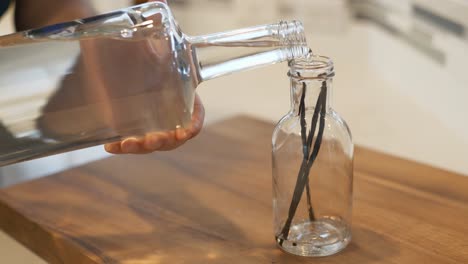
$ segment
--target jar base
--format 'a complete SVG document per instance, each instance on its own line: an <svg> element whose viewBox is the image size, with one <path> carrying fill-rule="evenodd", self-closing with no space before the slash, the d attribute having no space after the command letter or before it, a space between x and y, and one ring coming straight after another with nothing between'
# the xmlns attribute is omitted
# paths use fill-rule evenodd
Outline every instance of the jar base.
<svg viewBox="0 0 468 264"><path fill-rule="evenodd" d="M279 248L288 253L300 256L317 257L332 255L344 249L348 245L351 240L351 233L347 225L342 221L333 217L325 217L312 221L307 221L291 226L287 241L277 237L276 241Z"/></svg>

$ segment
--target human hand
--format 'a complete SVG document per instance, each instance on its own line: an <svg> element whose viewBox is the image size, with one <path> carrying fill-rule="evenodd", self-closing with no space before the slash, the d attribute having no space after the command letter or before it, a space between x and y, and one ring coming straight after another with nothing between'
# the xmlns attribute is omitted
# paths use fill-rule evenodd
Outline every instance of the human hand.
<svg viewBox="0 0 468 264"><path fill-rule="evenodd" d="M111 154L145 154L157 151L165 151L172 150L184 144L188 140L198 135L203 125L205 112L204 107L199 96L196 94L195 99L194 110L192 116L191 127L184 129L180 128L171 131L155 132L148 133L143 137L132 137L116 142L105 144L104 149ZM151 1L144 0L140 1L134 1L138 4ZM164 0L160 0L160 2L167 2Z"/></svg>
<svg viewBox="0 0 468 264"><path fill-rule="evenodd" d="M192 116L191 127L184 129L180 128L170 131L148 133L143 137L138 138L134 137L128 138L121 141L107 144L104 146L106 151L112 154L145 154L157 151L165 151L172 150L184 144L188 140L198 135L203 126L205 112L204 107L199 96L196 93L195 98L194 110Z"/></svg>

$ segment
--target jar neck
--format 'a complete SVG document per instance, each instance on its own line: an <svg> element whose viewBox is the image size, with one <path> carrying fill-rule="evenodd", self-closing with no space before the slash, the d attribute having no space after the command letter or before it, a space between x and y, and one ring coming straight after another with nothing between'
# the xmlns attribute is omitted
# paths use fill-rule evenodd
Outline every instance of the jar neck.
<svg viewBox="0 0 468 264"><path fill-rule="evenodd" d="M332 88L332 79L334 75L334 67L332 62L328 57L311 55L306 58L294 60L289 62L290 71L288 72L291 82L291 107L293 112L297 114L304 108L306 111L315 109L318 106L325 104L325 108L327 111L331 108Z"/></svg>
<svg viewBox="0 0 468 264"><path fill-rule="evenodd" d="M298 114L301 108L302 100L304 103L304 107L306 111L310 110L314 110L317 105L322 92L324 94L326 100L320 101L325 103L327 111L331 108L332 86L332 78L320 79L309 80L305 79L302 80L294 78L291 78L291 108L294 114Z"/></svg>

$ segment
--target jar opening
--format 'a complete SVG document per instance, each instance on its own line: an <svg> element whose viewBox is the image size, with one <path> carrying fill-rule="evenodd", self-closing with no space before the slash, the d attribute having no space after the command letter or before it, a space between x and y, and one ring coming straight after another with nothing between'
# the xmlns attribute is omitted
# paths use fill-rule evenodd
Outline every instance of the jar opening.
<svg viewBox="0 0 468 264"><path fill-rule="evenodd" d="M288 73L289 77L297 79L324 79L329 78L334 76L334 68L333 61L329 57L318 55L309 55L308 57L296 59L289 61L289 65L290 69Z"/></svg>

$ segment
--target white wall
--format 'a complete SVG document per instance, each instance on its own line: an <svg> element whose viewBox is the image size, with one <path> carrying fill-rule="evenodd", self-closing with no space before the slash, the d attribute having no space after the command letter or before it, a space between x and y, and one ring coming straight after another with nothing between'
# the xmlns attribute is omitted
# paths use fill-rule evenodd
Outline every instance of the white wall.
<svg viewBox="0 0 468 264"><path fill-rule="evenodd" d="M468 105L464 103L468 95L468 76L465 72L468 67L468 48L466 40L428 26L420 21L412 21L410 1L378 1L392 10L388 19L412 38L415 31L425 30L432 35L432 42L428 42L427 46L442 52L445 59L442 64L436 61L402 37L397 36L372 23L350 23L345 1L318 1L286 0L270 1L270 5L276 5L287 12L272 12L270 7L259 16L246 11L241 6L262 6L265 1L253 1L247 4L241 0L233 2L232 13L215 13L218 17L226 16L227 23L209 23L210 11L204 11L204 6L198 6L198 13L191 16L203 17L204 23L190 23L193 19L185 19L185 14L190 12L190 5L174 10L182 28L189 33L200 34L232 28L233 23L243 26L268 22L286 18L294 18L304 21L310 45L315 52L333 57L337 73L334 86L335 107L349 123L357 144L460 173L468 174L468 123L465 114L468 110ZM272 121L278 120L288 109L289 91L285 65L276 65L271 67L229 76L202 84L198 90L206 105L208 122L221 119L239 113L247 113ZM457 12L468 12L462 5ZM451 4L457 1L446 0Z"/></svg>

